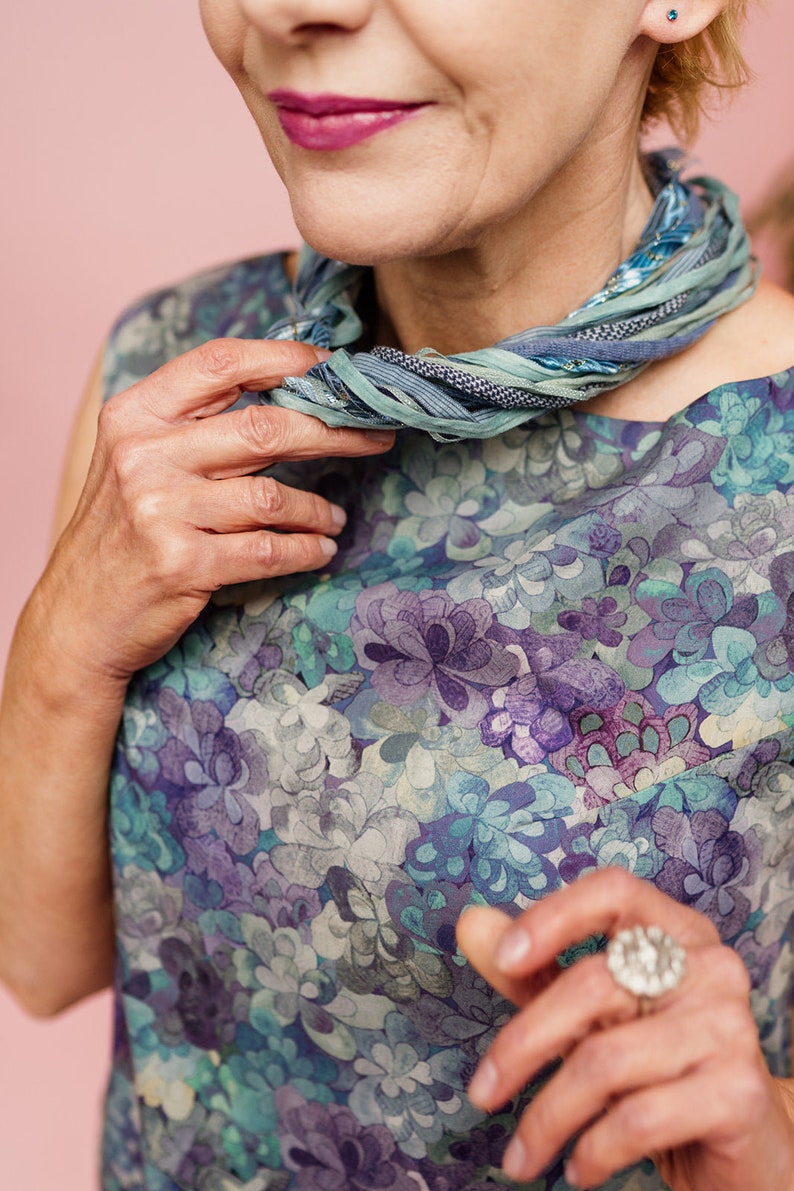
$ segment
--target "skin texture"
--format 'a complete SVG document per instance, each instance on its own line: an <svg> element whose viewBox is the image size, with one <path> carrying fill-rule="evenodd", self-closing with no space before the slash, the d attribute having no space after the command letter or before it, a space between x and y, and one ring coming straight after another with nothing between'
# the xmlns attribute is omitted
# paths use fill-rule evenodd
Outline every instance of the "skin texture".
<svg viewBox="0 0 794 1191"><path fill-rule="evenodd" d="M638 128L645 87L659 43L693 37L717 15L724 0L694 0L671 25L659 0L371 0L202 0L201 11L211 44L243 95L290 194L298 226L311 245L333 256L373 265L380 312L379 340L412 350L429 343L444 352L477 348L534 323L554 323L602 284L635 241L652 204L638 159ZM52 560L21 617L9 662L0 725L0 891L1 977L31 1011L51 1014L108 982L113 957L105 809L112 746L130 674L167 651L220 585L322 567L340 526L330 505L251 475L276 460L377 453L391 445L355 431L335 431L288 411L257 407L217 419L243 388L266 388L309 367L316 356L302 345L224 340L182 356L106 405L97 425L98 383L92 384L74 437ZM549 897L512 926L497 911L470 911L460 922L460 943L473 964L521 1010L495 1041L471 1097L494 1109L555 1053L567 1062L525 1116L505 1164L512 1175L532 1178L574 1132L595 1118L576 1146L571 1182L594 1187L618 1167L653 1152L673 1191L788 1191L794 1160L790 1086L765 1072L747 1000L747 979L734 954L719 945L708 921L624 874L606 872ZM662 419L715 384L773 372L794 362L792 301L766 286L696 347L599 402L599 413ZM552 957L574 940L636 922L660 922L690 948L693 960L685 983L649 1017L637 1021L635 1000L617 991L598 956L559 976ZM320 154L288 143L265 93L277 87L425 103L419 114L347 150ZM530 956L510 962L497 946L507 933L532 940Z"/></svg>

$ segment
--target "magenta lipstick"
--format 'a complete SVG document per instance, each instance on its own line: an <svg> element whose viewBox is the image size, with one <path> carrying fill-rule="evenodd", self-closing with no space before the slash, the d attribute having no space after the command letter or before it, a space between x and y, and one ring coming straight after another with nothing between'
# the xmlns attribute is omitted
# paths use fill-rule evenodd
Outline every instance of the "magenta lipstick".
<svg viewBox="0 0 794 1191"><path fill-rule="evenodd" d="M279 120L285 134L292 143L306 149L332 151L349 147L401 122L427 105L382 99L323 94L312 94L279 89L269 92L267 97L275 104Z"/></svg>

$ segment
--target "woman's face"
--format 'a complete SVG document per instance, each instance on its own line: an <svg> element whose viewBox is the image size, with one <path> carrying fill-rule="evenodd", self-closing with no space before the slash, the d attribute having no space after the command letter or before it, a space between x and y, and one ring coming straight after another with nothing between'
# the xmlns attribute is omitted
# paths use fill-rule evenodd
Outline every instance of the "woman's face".
<svg viewBox="0 0 794 1191"><path fill-rule="evenodd" d="M300 232L320 252L356 263L377 263L402 257L430 255L476 245L486 230L515 216L571 161L588 162L579 184L585 189L599 159L609 163L616 138L631 146L654 49L646 29L657 0L200 0L203 21L215 52L240 89L287 189ZM377 101L366 114L343 102L338 99Z"/></svg>

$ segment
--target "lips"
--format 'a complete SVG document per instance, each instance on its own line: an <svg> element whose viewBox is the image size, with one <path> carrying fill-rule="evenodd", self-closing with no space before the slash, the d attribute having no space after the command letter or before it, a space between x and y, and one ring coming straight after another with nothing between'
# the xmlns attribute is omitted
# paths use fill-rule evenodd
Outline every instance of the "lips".
<svg viewBox="0 0 794 1191"><path fill-rule="evenodd" d="M281 126L289 140L300 147L312 150L339 150L353 145L403 121L423 108L427 104L329 94L312 94L279 89L269 92L267 98L275 104Z"/></svg>

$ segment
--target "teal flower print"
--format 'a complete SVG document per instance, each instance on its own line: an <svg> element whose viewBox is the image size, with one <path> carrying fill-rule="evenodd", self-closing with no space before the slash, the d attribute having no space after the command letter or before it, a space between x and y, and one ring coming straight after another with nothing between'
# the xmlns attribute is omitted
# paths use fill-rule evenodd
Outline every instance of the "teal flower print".
<svg viewBox="0 0 794 1191"><path fill-rule="evenodd" d="M747 701L762 722L774 722L781 713L786 693L794 687L794 673L788 672L776 682L762 676L756 661L758 643L752 633L741 629L718 627L712 635L713 660L705 659L691 665L674 667L661 675L657 683L657 691L668 704L696 701L710 714L722 717L733 716Z"/></svg>
<svg viewBox="0 0 794 1191"><path fill-rule="evenodd" d="M721 456L712 469L713 481L730 500L742 492L751 492L759 496L794 482L794 457L790 448L793 423L766 395L751 395L735 386L721 386L710 395L708 401L692 407L692 421L705 431L722 440L724 444Z"/></svg>
<svg viewBox="0 0 794 1191"><path fill-rule="evenodd" d="M423 825L421 835L409 845L405 869L419 882L436 881L471 882L480 894L490 902L500 903L513 900L519 892L535 899L560 883L556 869L545 857L559 845L562 818L572 812L575 791L572 783L562 776L542 772L494 792L484 779L461 773L451 779L448 797L449 813L434 822Z"/></svg>
<svg viewBox="0 0 794 1191"><path fill-rule="evenodd" d="M126 774L126 767L121 764L111 781L110 799L112 812L111 821L111 841L115 863L121 868L130 865L146 870L156 870L164 875L175 872L185 864L185 854L170 829L172 817L167 808L164 794L157 790L148 792Z"/></svg>
<svg viewBox="0 0 794 1191"><path fill-rule="evenodd" d="M649 579L640 583L636 590L636 600L650 617L650 622L629 644L628 659L638 666L652 666L669 654L678 665L688 665L704 658L709 650L713 631L721 625L734 629L748 629L755 622L759 612L758 598L751 595L735 598L731 580L716 567L688 574L682 588L659 579Z"/></svg>
<svg viewBox="0 0 794 1191"><path fill-rule="evenodd" d="M359 1055L352 1064L358 1079L350 1092L349 1104L358 1120L367 1125L387 1124L401 1151L415 1158L424 1158L429 1143L440 1140L444 1131L463 1132L483 1119L483 1113L470 1103L465 1092L469 1063L464 1056L449 1049L434 1054L411 1022L400 1013L393 1012L387 1017L384 1032L372 1032L361 1036Z"/></svg>
<svg viewBox="0 0 794 1191"><path fill-rule="evenodd" d="M386 509L395 508L401 518L395 527L395 535L413 541L419 550L443 542L446 556L453 561L470 561L484 556L490 549L489 522L499 511L499 499L495 488L487 482L487 471L482 462L470 460L469 452L458 444L438 448L423 435L419 442L403 453L406 462L403 476L390 478L392 484L387 484ZM496 515L496 528L501 524Z"/></svg>
<svg viewBox="0 0 794 1191"><path fill-rule="evenodd" d="M549 609L557 598L573 602L603 588L603 560L617 552L622 542L621 533L596 514L592 513L577 518L557 529L550 528L508 540L499 553L478 560L474 565L449 582L448 591L455 600L477 598L486 600L496 612L501 623L515 629L528 628L533 616Z"/></svg>

